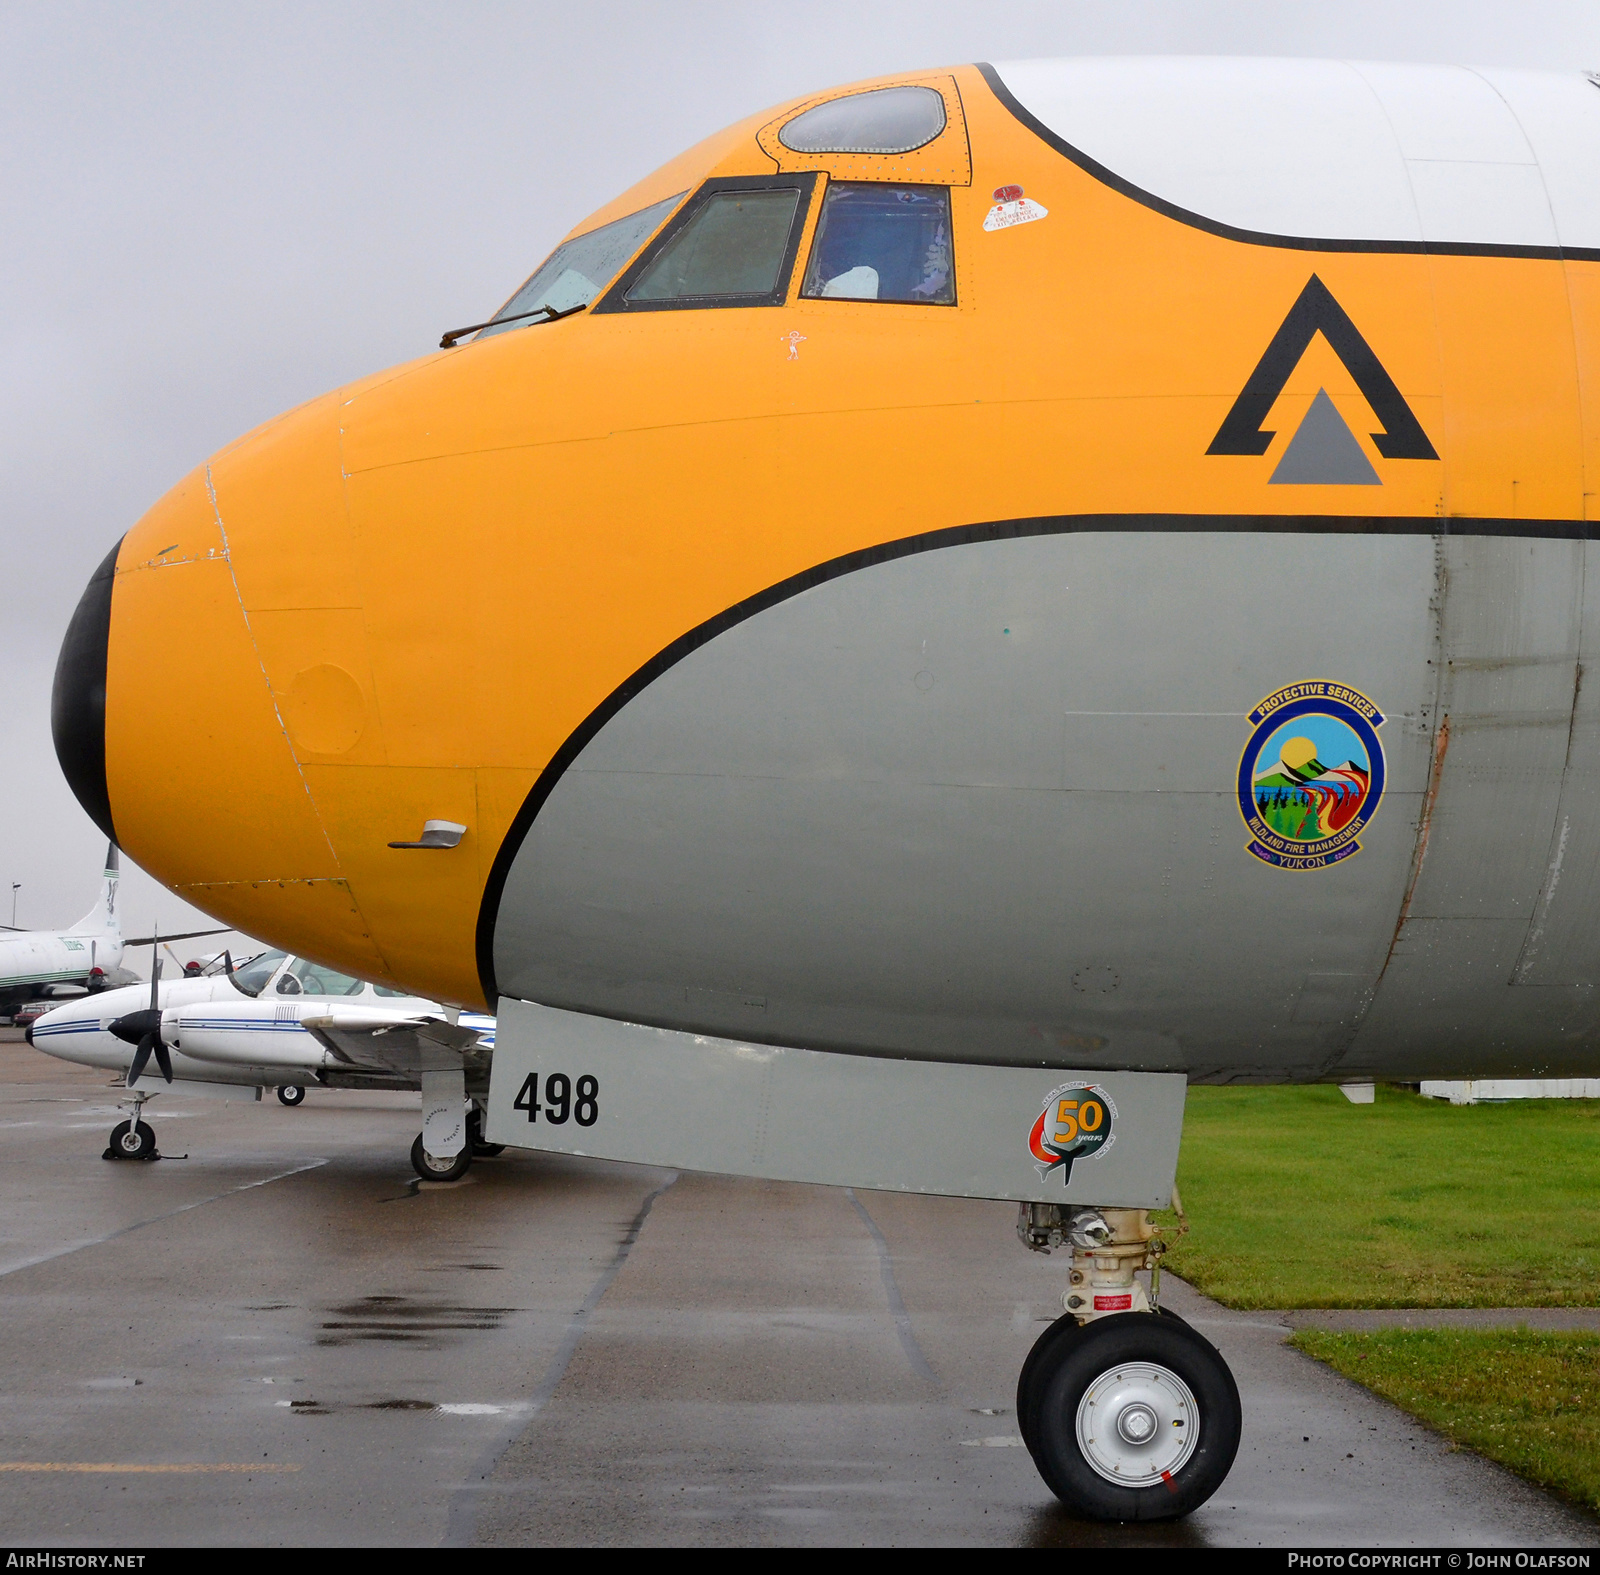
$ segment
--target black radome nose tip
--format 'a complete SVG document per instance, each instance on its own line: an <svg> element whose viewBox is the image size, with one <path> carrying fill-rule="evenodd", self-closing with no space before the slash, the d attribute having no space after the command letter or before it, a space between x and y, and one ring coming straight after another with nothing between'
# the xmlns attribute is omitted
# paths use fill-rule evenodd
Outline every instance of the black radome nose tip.
<svg viewBox="0 0 1600 1575"><path fill-rule="evenodd" d="M110 840L116 841L106 778L105 719L108 648L114 575L120 540L92 576L71 619L57 662L52 695L51 728L58 761L70 787L87 814Z"/></svg>

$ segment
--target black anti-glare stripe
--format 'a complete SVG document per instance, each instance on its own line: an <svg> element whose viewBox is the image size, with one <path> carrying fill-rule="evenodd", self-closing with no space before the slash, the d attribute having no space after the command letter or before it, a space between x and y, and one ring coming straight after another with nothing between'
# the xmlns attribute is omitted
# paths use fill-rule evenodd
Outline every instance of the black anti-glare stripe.
<svg viewBox="0 0 1600 1575"><path fill-rule="evenodd" d="M1328 535L1489 536L1528 539L1590 540L1600 537L1600 521L1440 517L1369 517L1338 515L1097 514L1035 517L952 527L919 534L845 554L785 579L731 607L679 637L628 677L572 732L540 774L503 839L486 882L476 934L477 967L489 1010L495 1010L499 994L494 970L493 943L500 904L511 867L540 811L569 767L606 724L662 674L725 631L805 591L845 575L924 552L963 545L1040 536L1094 532L1143 533L1207 532Z"/></svg>
<svg viewBox="0 0 1600 1575"><path fill-rule="evenodd" d="M1600 248L1589 248L1491 243L1345 239L1290 236L1239 228L1188 210L1137 186L1059 136L1033 114L1012 94L991 64L979 62L976 66L999 101L1030 131L1099 182L1164 216L1214 235L1252 245L1336 253L1402 253L1432 255L1495 256L1549 259L1600 260Z"/></svg>

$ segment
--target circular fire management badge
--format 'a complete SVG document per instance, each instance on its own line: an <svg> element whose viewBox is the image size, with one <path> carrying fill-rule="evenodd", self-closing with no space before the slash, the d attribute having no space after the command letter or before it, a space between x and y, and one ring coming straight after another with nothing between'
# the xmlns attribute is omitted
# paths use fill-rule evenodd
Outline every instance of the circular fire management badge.
<svg viewBox="0 0 1600 1575"><path fill-rule="evenodd" d="M1366 696L1345 686L1320 680L1288 685L1263 700L1249 716L1253 729L1238 770L1238 806L1252 837L1246 850L1269 865L1292 870L1320 869L1360 852L1358 835L1377 810L1384 787L1385 765L1377 730L1386 719Z"/></svg>

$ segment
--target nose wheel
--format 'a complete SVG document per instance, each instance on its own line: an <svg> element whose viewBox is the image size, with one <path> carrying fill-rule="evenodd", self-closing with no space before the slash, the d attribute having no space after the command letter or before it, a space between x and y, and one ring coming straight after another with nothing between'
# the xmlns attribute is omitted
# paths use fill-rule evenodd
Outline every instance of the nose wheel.
<svg viewBox="0 0 1600 1575"><path fill-rule="evenodd" d="M141 1120L124 1121L113 1128L107 1148L102 1157L108 1160L153 1160L160 1157L156 1149L155 1135L152 1128Z"/></svg>
<svg viewBox="0 0 1600 1575"><path fill-rule="evenodd" d="M1169 1315L1141 1312L1102 1317L1082 1326L1069 1316L1046 1330L1030 1354L1019 1381L1018 1414L1022 1436L1048 1486L1072 1512L1097 1520L1142 1521L1173 1519L1197 1509L1217 1490L1232 1466L1240 1438L1242 1416L1237 1387L1219 1352L1187 1324Z"/></svg>
<svg viewBox="0 0 1600 1575"><path fill-rule="evenodd" d="M293 1107L300 1105L305 1100L305 1090L303 1086L295 1085L284 1085L277 1088L277 1098L284 1106Z"/></svg>

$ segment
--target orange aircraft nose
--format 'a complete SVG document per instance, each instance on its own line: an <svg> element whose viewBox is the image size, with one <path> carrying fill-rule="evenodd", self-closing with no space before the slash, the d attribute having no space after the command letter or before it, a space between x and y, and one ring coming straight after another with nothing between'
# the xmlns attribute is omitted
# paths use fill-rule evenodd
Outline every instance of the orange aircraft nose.
<svg viewBox="0 0 1600 1575"><path fill-rule="evenodd" d="M388 761L370 661L356 548L346 506L339 443L346 390L303 406L222 450L157 503L97 569L74 615L58 663L51 715L62 770L87 813L139 864L188 901L242 930L365 977L420 979L448 999L472 1002L480 993L471 960L479 881L475 851L416 870L388 843L417 836L429 817L472 826L470 771L423 782L415 771L385 772ZM393 938L387 955L379 935L398 905L429 911L433 946ZM453 917L465 936L453 950L466 964L441 976L437 963Z"/></svg>

